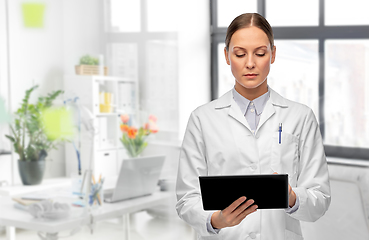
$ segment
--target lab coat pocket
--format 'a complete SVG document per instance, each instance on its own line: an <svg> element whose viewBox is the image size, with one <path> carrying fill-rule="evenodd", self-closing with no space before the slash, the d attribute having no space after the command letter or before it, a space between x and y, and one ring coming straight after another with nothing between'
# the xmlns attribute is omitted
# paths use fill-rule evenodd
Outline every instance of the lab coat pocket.
<svg viewBox="0 0 369 240"><path fill-rule="evenodd" d="M296 183L296 178L298 158L298 138L291 134L284 132L281 133L280 137L279 132L275 132L272 139L271 160L271 169L275 172L282 174L288 174L289 183L293 188Z"/></svg>
<svg viewBox="0 0 369 240"><path fill-rule="evenodd" d="M291 231L287 230L285 230L285 240L303 240L303 237L302 236L295 233Z"/></svg>
<svg viewBox="0 0 369 240"><path fill-rule="evenodd" d="M221 240L223 239L221 235L222 234L213 234L215 235L207 236L202 236L202 237L198 235L198 238L196 239L201 240Z"/></svg>

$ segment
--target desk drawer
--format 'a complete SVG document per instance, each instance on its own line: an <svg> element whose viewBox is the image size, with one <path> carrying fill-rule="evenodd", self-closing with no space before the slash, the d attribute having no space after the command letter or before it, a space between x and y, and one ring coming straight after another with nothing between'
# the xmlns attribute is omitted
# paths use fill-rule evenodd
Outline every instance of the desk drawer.
<svg viewBox="0 0 369 240"><path fill-rule="evenodd" d="M96 157L95 158L94 171L95 177L97 177L101 174L104 177L111 176L115 176L118 174L117 161L117 151L115 150L110 150L108 151L97 151Z"/></svg>

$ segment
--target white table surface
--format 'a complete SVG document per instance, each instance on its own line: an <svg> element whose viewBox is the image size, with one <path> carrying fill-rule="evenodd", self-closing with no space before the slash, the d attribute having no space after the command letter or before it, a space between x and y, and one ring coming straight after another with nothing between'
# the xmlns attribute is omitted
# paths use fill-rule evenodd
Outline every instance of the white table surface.
<svg viewBox="0 0 369 240"><path fill-rule="evenodd" d="M43 179L42 184L36 185L28 186L21 184L14 185L10 186L6 186L0 187L0 196L12 196L21 195L29 193L41 191L45 191L50 189L61 188L61 187L65 188L71 186L72 182L72 178L55 178L53 179Z"/></svg>
<svg viewBox="0 0 369 240"><path fill-rule="evenodd" d="M78 226L82 226L91 223L91 215L85 213L84 208L74 207L72 209L71 214L68 218L60 220L54 220L36 219L27 212L14 208L14 201L9 197L2 196L0 199L0 225L8 226L25 229L44 232L53 233L74 229ZM127 200L115 203L104 203L102 206L92 210L93 222L114 218L121 217L124 215L162 204L172 199L174 192L156 192L151 195L141 197Z"/></svg>

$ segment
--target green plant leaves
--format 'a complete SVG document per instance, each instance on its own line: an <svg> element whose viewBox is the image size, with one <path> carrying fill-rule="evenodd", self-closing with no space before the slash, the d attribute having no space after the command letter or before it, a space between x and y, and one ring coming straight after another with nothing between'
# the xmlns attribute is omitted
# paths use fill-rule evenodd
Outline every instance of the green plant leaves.
<svg viewBox="0 0 369 240"><path fill-rule="evenodd" d="M45 133L45 128L41 119L42 111L51 107L53 102L59 95L63 93L61 90L50 93L45 97L39 97L36 104L30 104L29 100L31 93L39 86L36 85L26 91L24 99L22 101L21 107L15 112L14 123L10 125L12 136L6 134L6 136L13 144L15 153L18 153L20 160L27 161L38 161L41 151L48 151L55 148L56 145L59 141L59 139L48 139Z"/></svg>
<svg viewBox="0 0 369 240"><path fill-rule="evenodd" d="M86 55L80 58L80 64L83 65L99 65L99 60L96 58L90 56L90 55Z"/></svg>

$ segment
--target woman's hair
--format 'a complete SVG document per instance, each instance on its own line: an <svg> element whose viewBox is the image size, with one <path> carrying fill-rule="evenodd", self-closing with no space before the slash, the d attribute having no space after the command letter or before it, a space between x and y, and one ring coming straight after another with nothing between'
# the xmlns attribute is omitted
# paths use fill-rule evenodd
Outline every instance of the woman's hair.
<svg viewBox="0 0 369 240"><path fill-rule="evenodd" d="M240 29L249 27L253 26L257 27L263 31L264 31L268 38L271 46L272 50L274 46L274 38L272 29L270 25L266 19L264 17L257 13L246 13L241 15L240 15L233 20L229 26L227 30L225 42L227 51L229 50L229 46L231 39L231 38L236 31Z"/></svg>

